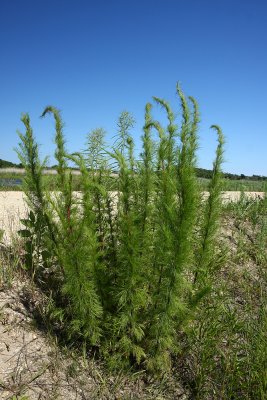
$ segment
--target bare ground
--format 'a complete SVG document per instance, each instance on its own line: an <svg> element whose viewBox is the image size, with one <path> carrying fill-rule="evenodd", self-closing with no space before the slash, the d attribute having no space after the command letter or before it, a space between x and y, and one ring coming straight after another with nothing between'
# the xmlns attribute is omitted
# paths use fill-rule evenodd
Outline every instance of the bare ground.
<svg viewBox="0 0 267 400"><path fill-rule="evenodd" d="M79 356L74 351L66 350L58 345L54 335L49 335L47 330L41 330L36 325L33 311L44 306L45 299L24 274L20 273L15 276L10 287L0 286L0 398L4 400L23 399L26 394L25 400L52 400L56 399L81 400L108 399L112 400L127 399L151 399L155 400L172 399L188 400L188 394L177 379L167 379L158 381L143 375L143 371L130 375L119 373L115 375L110 374L97 362L92 358Z"/></svg>

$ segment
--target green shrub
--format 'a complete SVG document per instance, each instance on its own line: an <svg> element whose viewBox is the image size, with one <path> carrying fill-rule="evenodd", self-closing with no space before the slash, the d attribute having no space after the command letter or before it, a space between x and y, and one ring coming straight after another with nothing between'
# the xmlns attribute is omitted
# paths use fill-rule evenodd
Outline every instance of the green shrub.
<svg viewBox="0 0 267 400"><path fill-rule="evenodd" d="M123 112L119 118L117 139L112 149L105 149L103 129L94 130L89 136L87 148L83 154L68 154L65 145L61 117L57 109L53 107L47 107L43 114L51 113L55 119L56 130L57 192L49 193L44 184L41 171L45 164L39 161L38 148L33 137L28 115L22 117L27 133L20 135L21 142L18 153L26 172L24 186L30 209L29 219L23 221L26 228L21 234L27 238L25 244L30 261L30 271L34 273L34 277L53 297L65 331L72 341L81 340L86 344L97 346L112 367L137 364L153 371L162 372L171 367L171 358L179 349L178 333L193 319L200 302L212 288L216 238L220 212L221 166L224 140L220 128L214 125L219 141L210 187L210 197L205 204L201 198L199 184L196 176L199 114L196 101L189 96L189 102L178 85L177 93L181 103L182 121L180 128L176 125L173 111L166 101L155 97L154 101L167 113L168 123L166 128L152 118L152 104L146 104L142 154L138 160L135 156L133 138L130 132L135 122L128 112ZM81 196L74 193L72 176L68 171L68 160L75 162L81 173ZM158 139L155 143L152 139L152 130L156 131ZM116 194L110 192L113 181ZM112 182L114 170L117 175Z"/></svg>

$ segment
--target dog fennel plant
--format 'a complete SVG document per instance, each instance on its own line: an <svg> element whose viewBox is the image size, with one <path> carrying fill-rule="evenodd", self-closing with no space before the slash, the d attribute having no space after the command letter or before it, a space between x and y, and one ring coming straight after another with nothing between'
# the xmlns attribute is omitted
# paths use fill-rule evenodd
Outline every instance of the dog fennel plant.
<svg viewBox="0 0 267 400"><path fill-rule="evenodd" d="M30 118L28 114L23 114L21 118L26 130L25 134L18 132L21 141L19 144L19 148L16 150L19 158L25 169L25 175L23 185L24 192L26 196L26 200L30 210L29 218L22 221L26 229L19 231L20 235L25 238L25 242L26 266L30 269L34 275L39 264L40 253L42 250L42 258L45 259L47 254L44 244L43 237L48 229L54 244L56 240L53 230L54 230L47 212L47 205L45 197L45 190L42 173L46 165L46 160L42 163L40 162L38 150L38 146L33 136L33 132L30 123Z"/></svg>
<svg viewBox="0 0 267 400"><path fill-rule="evenodd" d="M56 203L52 203L57 214L60 224L60 233L62 240L58 243L57 250L57 254L59 261L62 266L64 275L64 280L62 288L63 293L70 299L70 314L73 315L70 325L70 334L74 333L88 339L92 344L96 344L99 339L101 330L100 325L102 309L96 286L95 271L98 265L99 250L97 240L96 230L94 228L94 213L92 207L92 201L90 189L90 183L85 165L81 156L78 162L81 173L81 180L83 196L82 203L83 212L81 216L79 214L78 201L74 196L72 188L72 173L67 171L67 158L70 158L65 149L65 143L63 135L63 124L58 110L52 107L47 107L41 116L45 116L47 112L52 113L55 120L56 136L55 141L57 146L55 157L58 162L59 194Z"/></svg>
<svg viewBox="0 0 267 400"><path fill-rule="evenodd" d="M58 192L50 193L42 185L42 165L38 157L38 148L33 138L28 116L24 118L26 133L20 136L20 159L26 170L25 191L29 199L30 215L42 215L41 251L37 262L42 274L42 284L49 286L54 279L51 270L57 271L57 287L55 303L60 305L62 326L73 341L81 340L88 346L95 344L112 367L140 365L144 368L161 373L171 367L171 358L178 350L178 334L186 323L194 317L194 311L208 292L213 260L212 254L216 236L220 207L220 170L222 161L223 141L221 130L217 127L219 142L210 188L210 197L204 207L196 177L199 113L197 103L192 97L187 99L178 85L177 94L181 104L182 116L181 127L177 125L174 113L166 100L155 97L153 101L167 113L168 125L164 127L152 117L152 105L148 103L145 109L145 121L142 139L143 146L141 156L136 160L133 138L129 132L135 123L131 115L124 111L119 117L117 138L111 150L104 145L104 132L100 128L89 135L85 152L70 154L66 150L61 117L58 109L48 106L42 114L53 114L57 131L55 136L57 168ZM72 177L67 165L70 160L80 168L80 197L73 192ZM42 254L48 242L51 255L50 271ZM36 236L40 233L35 230L32 235ZM116 193L109 191L114 186ZM202 209L202 218L197 218ZM158 139L151 138L156 133Z"/></svg>
<svg viewBox="0 0 267 400"><path fill-rule="evenodd" d="M223 160L223 152L224 138L221 129L216 125L212 125L211 128L217 131L218 143L216 154L216 158L213 165L213 171L211 180L209 184L209 196L206 202L204 210L200 244L196 257L196 263L194 277L194 285L200 287L201 289L198 293L198 297L201 291L209 288L204 286L208 284L208 277L212 277L212 271L214 267L214 258L216 239L216 235L218 228L219 217L221 210L222 173L221 168Z"/></svg>
<svg viewBox="0 0 267 400"><path fill-rule="evenodd" d="M175 333L189 311L185 299L185 294L189 288L189 282L185 279L186 269L188 269L191 262L192 229L196 219L196 203L198 195L195 172L196 129L195 125L196 121L197 109L194 109L194 119L192 120L187 102L179 87L176 88L181 101L183 113L183 119L181 128L179 133L174 123L174 116L168 103L155 97L156 102L160 104L166 110L169 124L165 131L158 122L150 122L158 132L160 139L158 150L158 162L155 205L157 209L155 215L156 222L155 237L156 242L155 251L155 275L156 279L153 290L152 317L149 328L150 346L151 355L148 359L148 366L153 369L169 367L170 355L176 350L176 337ZM175 146L175 136L180 138L180 147Z"/></svg>

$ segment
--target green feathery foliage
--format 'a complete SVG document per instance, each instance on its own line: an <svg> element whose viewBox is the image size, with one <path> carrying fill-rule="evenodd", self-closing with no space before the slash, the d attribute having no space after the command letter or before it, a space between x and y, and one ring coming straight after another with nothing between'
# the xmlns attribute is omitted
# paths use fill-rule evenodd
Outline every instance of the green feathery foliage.
<svg viewBox="0 0 267 400"><path fill-rule="evenodd" d="M84 161L81 157L76 161L80 168L83 200L82 205L84 213L80 216L79 205L79 200L75 196L72 189L72 175L68 171L67 159L71 158L67 153L65 147L65 142L63 134L63 125L59 111L55 108L50 106L44 110L42 116L45 116L48 112L53 114L55 119L56 137L55 135L56 148L55 157L58 162L58 180L60 192L51 196L49 200L56 214L55 218L58 218L58 235L60 239L55 250L64 275L62 291L69 301L69 307L68 314L73 316L69 328L69 335L80 335L91 343L96 345L100 336L100 324L102 312L101 302L97 293L95 279L95 273L99 255L98 252L97 236L93 226L94 220L92 206L92 200L89 194L89 178Z"/></svg>
<svg viewBox="0 0 267 400"><path fill-rule="evenodd" d="M25 134L18 132L20 140L19 147L16 151L21 162L25 170L25 174L23 183L23 187L28 205L29 209L29 213L28 218L21 220L26 229L19 231L20 235L25 238L25 261L27 266L35 277L37 270L39 274L41 267L48 267L47 261L50 256L48 249L50 247L49 242L49 237L52 242L56 243L56 236L55 232L56 228L51 220L49 210L47 206L45 188L42 174L46 164L46 159L42 164L39 158L38 146L34 138L32 129L30 123L30 119L28 114L23 114L21 120L25 126L26 130Z"/></svg>
<svg viewBox="0 0 267 400"><path fill-rule="evenodd" d="M115 312L112 316L111 325L112 339L111 343L113 355L111 362L118 365L133 358L139 363L145 355L143 348L140 346L140 342L144 335L144 326L141 318L142 312L145 308L147 303L147 285L143 278L142 266L140 262L140 218L137 211L137 201L138 191L135 167L136 163L134 159L133 146L133 140L130 135L129 130L133 120L129 118L129 114L123 113L120 118L118 144L112 156L116 160L119 172L118 181L118 199L116 221L116 237L117 241L116 252L116 265L114 265L114 283L112 294L115 301Z"/></svg>
<svg viewBox="0 0 267 400"><path fill-rule="evenodd" d="M132 115L127 111L122 111L119 117L118 124L118 132L117 139L115 143L118 150L124 155L126 150L129 138L130 138L129 131L135 125L135 121Z"/></svg>
<svg viewBox="0 0 267 400"><path fill-rule="evenodd" d="M214 256L216 252L216 235L218 231L218 226L221 207L222 174L221 167L223 160L223 154L224 138L221 129L216 125L212 125L211 128L216 130L218 138L218 144L216 152L216 158L213 165L213 171L212 178L209 185L209 197L206 202L201 237L201 244L197 254L197 262L194 279L194 284L198 283L203 289L203 282L207 283L212 272L213 264L215 258Z"/></svg>
<svg viewBox="0 0 267 400"><path fill-rule="evenodd" d="M47 106L40 117L44 118L48 113L52 114L55 120L55 131L56 129L55 142L56 146L55 157L57 161L58 184L58 188L63 197L60 201L61 211L63 211L63 215L60 215L62 222L69 221L69 214L71 213L72 201L72 178L71 173L67 174L68 167L66 159L66 155L65 142L63 132L63 124L59 110L52 106ZM64 204L61 203L63 199Z"/></svg>
<svg viewBox="0 0 267 400"><path fill-rule="evenodd" d="M28 114L22 114L21 120L25 126L26 130L25 134L18 132L19 137L21 141L19 144L19 148L16 151L21 162L25 170L24 187L24 191L27 197L28 203L31 209L36 213L38 213L44 209L44 193L42 177L42 172L46 164L46 160L42 163L40 162L37 143L35 141L30 123L30 118Z"/></svg>
<svg viewBox="0 0 267 400"><path fill-rule="evenodd" d="M144 278L147 282L151 282L151 276L153 272L151 268L153 257L153 232L154 226L153 217L154 207L155 185L156 174L155 173L155 166L153 158L154 149L153 148L153 143L151 137L151 111L152 105L148 102L145 108L145 124L143 128L144 133L142 138L143 140L143 151L141 154L141 161L138 166L137 175L139 194L136 206L136 212L139 216L140 254L140 264L146 266L143 270L145 275Z"/></svg>
<svg viewBox="0 0 267 400"><path fill-rule="evenodd" d="M201 298L206 294L201 289L210 285L211 265L220 208L220 172L223 148L223 135L217 126L219 142L210 189L210 196L204 208L196 176L199 114L197 103L194 98L189 97L190 104L178 85L177 92L182 106L182 120L180 130L176 124L174 113L166 100L154 97L155 102L166 112L168 123L166 128L151 117L151 103L146 104L142 154L137 162L135 155L134 142L129 130L135 125L131 114L125 111L120 115L118 125L119 130L112 152L105 149L103 129L95 129L88 137L85 157L79 153L67 154L61 117L58 109L48 106L41 116L51 113L54 117L56 130L55 141L58 178L58 193L44 193L42 183L42 167L38 158L38 149L32 137L32 132L26 117L26 136L21 135L21 156L28 174L26 191L30 199L33 192L36 208L32 207L34 218L39 211L45 216L44 225L54 262L61 272L55 302L59 305L65 328L71 339L79 337L88 344L97 345L111 366L118 368L135 363L153 371L162 372L171 367L171 357L179 348L178 334L186 322L194 318L195 303L193 293L201 292ZM68 160L74 162L80 170L81 195L73 192L72 175L68 170ZM158 139L155 145L152 139L152 130L156 131ZM197 210L204 210L203 218L197 218ZM114 185L116 192L110 192Z"/></svg>
<svg viewBox="0 0 267 400"><path fill-rule="evenodd" d="M65 156L66 155L65 146L65 142L63 132L63 125L59 110L56 108L52 106L47 106L43 112L41 116L42 118L46 116L46 114L51 113L53 116L55 120L55 127L56 133L55 140L56 146L55 157L58 162L57 169L59 180L61 184L62 188L66 186L66 177L65 172L67 168L67 164Z"/></svg>
<svg viewBox="0 0 267 400"><path fill-rule="evenodd" d="M111 181L110 170L105 155L105 145L104 141L105 137L105 131L101 127L93 130L88 134L85 153L85 158L86 166L89 171L91 182L90 192L92 197L92 201L94 206L94 219L97 232L99 250L101 253L102 262L100 263L96 272L97 276L98 286L101 293L102 302L106 303L110 302L108 286L109 284L109 279L104 259L107 263L110 258L109 242L110 238L109 227L108 222L111 215L109 215L109 209L107 206L109 199L107 187Z"/></svg>
<svg viewBox="0 0 267 400"><path fill-rule="evenodd" d="M103 153L105 146L104 140L106 133L103 128L96 128L90 132L87 136L87 140L85 153L86 157L86 163L90 171L92 171L95 176L99 170L100 171L106 163L106 161Z"/></svg>
<svg viewBox="0 0 267 400"><path fill-rule="evenodd" d="M185 294L188 290L188 283L185 278L191 262L192 250L193 228L196 222L197 201L199 197L195 173L196 152L197 146L196 127L198 120L197 110L195 108L193 122L191 121L189 108L186 99L179 87L176 88L181 101L183 113L183 121L180 133L181 147L178 151L178 158L174 140L177 135L177 128L174 122L174 115L167 102L156 98L156 101L166 110L169 122L166 133L159 123L155 122L151 123L158 131L160 139L158 151L158 168L156 202L157 209L156 214L157 224L156 231L155 262L157 281L155 285L152 303L153 311L153 317L150 327L150 343L152 356L148 361L148 367L154 369L164 369L170 367L170 356L176 349L175 333L189 311L185 299Z"/></svg>
<svg viewBox="0 0 267 400"><path fill-rule="evenodd" d="M85 161L80 154L79 157L67 156L78 165L81 173L81 179L82 197L80 206L82 210L82 215L78 208L71 215L71 222L68 226L68 240L62 242L59 251L60 259L64 268L65 274L65 281L63 287L63 291L71 300L71 307L70 312L72 316L72 320L70 326L70 334L80 335L82 339L94 345L98 344L101 336L102 309L101 300L98 291L97 273L100 265L100 258L101 254L99 244L95 223L95 217L93 207L93 198L91 193L93 184L86 166Z"/></svg>

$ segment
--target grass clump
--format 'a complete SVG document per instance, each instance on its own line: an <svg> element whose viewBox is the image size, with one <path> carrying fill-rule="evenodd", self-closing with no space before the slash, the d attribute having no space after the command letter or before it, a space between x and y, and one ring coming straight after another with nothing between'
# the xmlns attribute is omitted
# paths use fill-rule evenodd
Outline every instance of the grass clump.
<svg viewBox="0 0 267 400"><path fill-rule="evenodd" d="M243 194L239 202L225 204L222 209L223 214L219 247L221 251L220 257L217 257L217 263L223 261L221 268L214 268L211 277L212 292L205 297L205 307L198 307L198 311L182 340L182 349L178 368L194 399L207 399L211 398L232 399L265 399L267 394L266 379L267 354L266 349L266 324L267 278L266 274L267 250L266 220L267 216L266 199L249 199Z"/></svg>
<svg viewBox="0 0 267 400"><path fill-rule="evenodd" d="M52 193L47 188L42 173L45 163L40 162L28 115L21 117L26 129L25 134L20 134L19 157L26 171L24 187L30 209L29 219L23 221L25 228L20 234L26 238L25 246L29 259L27 265L34 278L51 297L65 337L71 342L80 341L89 348L93 347L107 359L108 364L115 368L138 366L160 374L171 368L173 356L181 350L179 337L195 319L204 298L212 292L214 268L216 257L215 251L220 213L221 169L224 139L219 127L213 126L218 136L218 145L212 178L210 182L210 197L206 203L202 200L199 183L196 175L197 159L199 113L197 103L193 97L186 98L178 85L177 94L181 104L182 118L180 126L176 124L174 113L166 100L155 97L154 101L167 114L168 124L165 128L152 117L152 104L146 104L142 152L140 159L136 158L131 130L135 122L129 112L123 112L119 118L117 138L111 150L105 147L103 130L97 129L89 135L87 148L84 153L69 154L66 150L61 115L55 107L47 107L41 116L51 114L55 118L57 174L57 191ZM80 171L80 196L74 193L72 174L68 170L68 161L74 162ZM114 186L116 192L110 190L114 170L117 175ZM151 135L155 132L157 136L156 142Z"/></svg>

